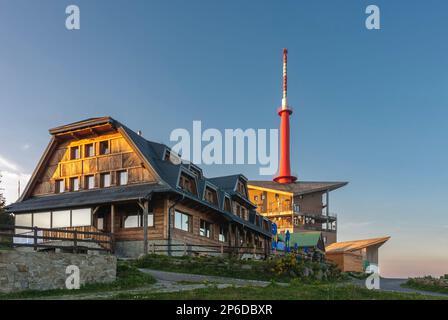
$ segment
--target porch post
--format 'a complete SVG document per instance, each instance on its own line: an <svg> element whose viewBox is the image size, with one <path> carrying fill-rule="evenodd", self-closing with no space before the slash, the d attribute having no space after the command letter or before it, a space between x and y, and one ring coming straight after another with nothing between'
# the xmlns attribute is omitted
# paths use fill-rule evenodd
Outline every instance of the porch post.
<svg viewBox="0 0 448 320"><path fill-rule="evenodd" d="M149 201L145 201L144 203L143 218L143 222L144 240L144 254L148 254L148 221Z"/></svg>
<svg viewBox="0 0 448 320"><path fill-rule="evenodd" d="M111 226L110 230L111 234L114 234L115 230L115 205L113 204L111 204Z"/></svg>

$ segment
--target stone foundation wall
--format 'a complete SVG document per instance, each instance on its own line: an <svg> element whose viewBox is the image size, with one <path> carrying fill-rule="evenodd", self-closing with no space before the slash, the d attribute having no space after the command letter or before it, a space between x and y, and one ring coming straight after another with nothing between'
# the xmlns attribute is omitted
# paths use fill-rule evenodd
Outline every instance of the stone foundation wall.
<svg viewBox="0 0 448 320"><path fill-rule="evenodd" d="M15 250L0 251L0 292L5 293L27 290L39 290L64 289L66 280L69 275L65 273L67 266L72 265L78 266L80 270L80 285L92 283L104 283L116 281L117 258L112 255L96 255L61 253L39 252L23 252Z"/></svg>

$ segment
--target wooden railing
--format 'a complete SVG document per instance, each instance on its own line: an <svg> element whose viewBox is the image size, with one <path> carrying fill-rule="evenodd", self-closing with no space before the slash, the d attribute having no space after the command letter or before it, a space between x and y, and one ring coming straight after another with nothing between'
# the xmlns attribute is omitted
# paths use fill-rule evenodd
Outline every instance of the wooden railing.
<svg viewBox="0 0 448 320"><path fill-rule="evenodd" d="M113 252L113 237L110 233L99 232L94 226L61 228L54 229L22 226L10 226L0 225L0 235L4 238L10 239L9 244L14 247L32 247L36 251L40 249L48 249L55 248L69 250L75 253L87 250ZM17 229L25 232L16 233Z"/></svg>
<svg viewBox="0 0 448 320"><path fill-rule="evenodd" d="M269 255L269 251L264 248L252 246L241 246L237 247L225 245L211 245L191 244L187 243L181 244L155 244L153 243L149 245L148 252L153 254L160 253L166 253L168 252L186 255L197 254L230 254L238 256L247 255L254 255L266 257Z"/></svg>

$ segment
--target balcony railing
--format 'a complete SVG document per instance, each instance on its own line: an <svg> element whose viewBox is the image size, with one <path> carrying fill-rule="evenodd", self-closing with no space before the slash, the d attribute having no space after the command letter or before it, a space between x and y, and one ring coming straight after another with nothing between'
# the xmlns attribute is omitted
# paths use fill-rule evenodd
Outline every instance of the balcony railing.
<svg viewBox="0 0 448 320"><path fill-rule="evenodd" d="M268 216L278 216L291 214L295 214L307 217L315 218L319 218L325 220L328 218L334 222L337 218L337 213L328 213L322 212L322 210L310 209L301 207L287 203L282 203L278 204L274 203L269 205L266 211L260 214L270 217Z"/></svg>

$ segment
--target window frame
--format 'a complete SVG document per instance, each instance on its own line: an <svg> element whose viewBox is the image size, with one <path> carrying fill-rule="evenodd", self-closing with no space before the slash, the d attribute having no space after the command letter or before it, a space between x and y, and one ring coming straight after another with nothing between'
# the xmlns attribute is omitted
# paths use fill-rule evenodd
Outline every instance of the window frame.
<svg viewBox="0 0 448 320"><path fill-rule="evenodd" d="M69 178L69 191L72 192L80 191L80 177L78 176L74 176ZM74 181L76 180L77 182L77 189L74 188L73 180Z"/></svg>
<svg viewBox="0 0 448 320"><path fill-rule="evenodd" d="M192 227L192 216L186 213L181 211L175 210L174 215L174 226L173 224L174 229L185 232L187 232L191 233L193 228ZM180 215L181 219L180 224L180 228L177 227L176 218L178 214ZM187 223L188 229L188 230L183 229L183 227L185 224L183 217L187 217L188 219Z"/></svg>
<svg viewBox="0 0 448 320"><path fill-rule="evenodd" d="M104 173L100 173L100 188L107 188L112 186L112 177L110 172L102 172ZM108 176L109 178L109 184L107 187L104 182L105 182L104 177L105 177Z"/></svg>
<svg viewBox="0 0 448 320"><path fill-rule="evenodd" d="M90 158L95 156L95 143L88 143L84 145L84 158ZM91 151L92 151L91 153L87 151L89 147L90 146L92 147Z"/></svg>
<svg viewBox="0 0 448 320"><path fill-rule="evenodd" d="M200 219L199 228L199 236L206 238L212 239L212 228L213 224L210 222L204 219ZM204 224L204 229L203 226L203 222Z"/></svg>

